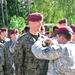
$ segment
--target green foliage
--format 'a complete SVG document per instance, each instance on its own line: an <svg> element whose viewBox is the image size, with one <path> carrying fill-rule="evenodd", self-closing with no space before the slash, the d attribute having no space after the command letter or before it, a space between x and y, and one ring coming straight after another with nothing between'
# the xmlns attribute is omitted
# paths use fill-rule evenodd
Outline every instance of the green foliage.
<svg viewBox="0 0 75 75"><path fill-rule="evenodd" d="M24 18L25 20L25 24L27 24L26 18L27 18L29 11L30 13L34 12L38 12L43 14L44 15L43 19L44 17L43 21L44 25L46 23L50 24L49 23L57 24L59 20L63 18L67 18L68 22L68 25L70 25L74 23L75 23L75 12L74 14L75 10L74 11L75 7L75 0L3 0L3 1L7 1L7 6L8 20L8 21L11 26L10 22L11 24L10 20L11 22L11 17L12 19L14 15L18 16L16 17L17 19L19 15L20 16ZM6 22L6 15L5 2L3 4L4 14L5 24ZM0 24L2 24L2 14L0 11ZM15 19L14 20L16 23ZM29 1L29 3L27 2ZM23 2L24 1L26 2ZM16 25L17 27L17 24Z"/></svg>
<svg viewBox="0 0 75 75"><path fill-rule="evenodd" d="M10 25L7 26L10 31L12 28L17 28L19 30L20 34L21 32L24 28L26 26L24 18L20 17L13 16L10 20Z"/></svg>
<svg viewBox="0 0 75 75"><path fill-rule="evenodd" d="M47 23L52 23L57 24L59 20L63 18L67 18L68 22L68 25L72 25L70 24L75 23L75 12L74 14L75 10L74 11L75 7L75 1L73 0L34 0L34 7L31 7L31 12L39 12L43 14L44 16L44 21L42 22Z"/></svg>

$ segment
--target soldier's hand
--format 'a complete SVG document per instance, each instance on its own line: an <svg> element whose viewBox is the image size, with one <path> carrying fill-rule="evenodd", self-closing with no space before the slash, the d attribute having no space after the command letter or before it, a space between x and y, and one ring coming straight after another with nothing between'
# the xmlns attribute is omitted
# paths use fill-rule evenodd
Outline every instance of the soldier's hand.
<svg viewBox="0 0 75 75"><path fill-rule="evenodd" d="M52 40L50 39L46 39L45 42L46 43L49 45L53 45L54 44Z"/></svg>

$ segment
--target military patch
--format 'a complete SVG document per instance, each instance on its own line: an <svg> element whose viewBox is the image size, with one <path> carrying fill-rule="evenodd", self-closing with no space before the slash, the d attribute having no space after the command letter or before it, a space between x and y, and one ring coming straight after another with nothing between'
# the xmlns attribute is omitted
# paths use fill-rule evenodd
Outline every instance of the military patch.
<svg viewBox="0 0 75 75"><path fill-rule="evenodd" d="M19 40L18 42L17 40L16 44L20 44Z"/></svg>
<svg viewBox="0 0 75 75"><path fill-rule="evenodd" d="M13 49L10 45L9 50L10 52L14 53L14 47Z"/></svg>
<svg viewBox="0 0 75 75"><path fill-rule="evenodd" d="M54 45L51 47L55 50L59 49L60 47L60 45L58 44Z"/></svg>
<svg viewBox="0 0 75 75"><path fill-rule="evenodd" d="M47 53L50 51L50 47L48 47L43 50L46 54Z"/></svg>

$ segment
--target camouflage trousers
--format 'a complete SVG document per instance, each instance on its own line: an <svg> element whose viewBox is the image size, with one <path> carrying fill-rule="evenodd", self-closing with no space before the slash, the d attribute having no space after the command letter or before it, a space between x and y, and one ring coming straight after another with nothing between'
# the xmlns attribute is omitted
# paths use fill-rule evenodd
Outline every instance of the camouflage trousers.
<svg viewBox="0 0 75 75"><path fill-rule="evenodd" d="M5 75L15 75L15 73L11 72L6 72Z"/></svg>

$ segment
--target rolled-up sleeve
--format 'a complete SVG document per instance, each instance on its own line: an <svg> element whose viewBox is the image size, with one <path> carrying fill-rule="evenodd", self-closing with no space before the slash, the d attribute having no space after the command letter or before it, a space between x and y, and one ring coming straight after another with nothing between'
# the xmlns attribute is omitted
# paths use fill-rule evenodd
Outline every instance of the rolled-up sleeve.
<svg viewBox="0 0 75 75"><path fill-rule="evenodd" d="M61 49L60 45L52 45L47 47L43 47L42 45L42 41L37 41L32 45L32 49L31 49L36 58L41 59L51 60L55 60L61 57L62 53L61 51L63 50Z"/></svg>

